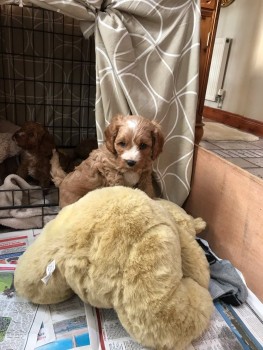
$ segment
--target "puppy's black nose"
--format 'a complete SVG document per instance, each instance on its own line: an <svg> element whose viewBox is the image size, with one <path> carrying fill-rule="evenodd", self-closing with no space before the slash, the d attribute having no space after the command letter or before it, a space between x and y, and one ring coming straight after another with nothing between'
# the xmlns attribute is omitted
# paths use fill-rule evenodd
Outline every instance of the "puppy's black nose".
<svg viewBox="0 0 263 350"><path fill-rule="evenodd" d="M126 163L131 167L135 165L136 163L136 161L132 160L126 160Z"/></svg>

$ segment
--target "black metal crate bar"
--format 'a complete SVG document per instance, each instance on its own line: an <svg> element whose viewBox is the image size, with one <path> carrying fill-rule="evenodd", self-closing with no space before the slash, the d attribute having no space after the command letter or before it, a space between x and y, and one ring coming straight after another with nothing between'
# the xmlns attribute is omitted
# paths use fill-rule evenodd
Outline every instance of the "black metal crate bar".
<svg viewBox="0 0 263 350"><path fill-rule="evenodd" d="M88 40L84 39L79 27L79 22L60 13L28 5L21 7L9 4L0 6L0 118L11 122L17 125L21 125L26 121L35 121L45 126L54 137L56 146L70 148L74 147L86 138L96 138L95 117L95 99L96 85L95 62L95 48L93 36ZM22 210L20 211L35 210L42 216L40 227L45 224L47 216L54 216L58 211L58 189L52 188L52 200L50 200L50 189L6 190L0 190L0 219L9 219L12 210ZM36 194L40 202L35 201ZM10 201L4 201L7 196ZM20 202L16 200L20 197Z"/></svg>
<svg viewBox="0 0 263 350"><path fill-rule="evenodd" d="M95 126L95 65L94 40L92 36L88 41L84 39L80 30L78 21L66 17L59 13L30 6L2 5L0 11L0 117L20 125L27 120L37 121L47 127L54 136L57 146L64 147L74 146L84 139L96 135Z"/></svg>

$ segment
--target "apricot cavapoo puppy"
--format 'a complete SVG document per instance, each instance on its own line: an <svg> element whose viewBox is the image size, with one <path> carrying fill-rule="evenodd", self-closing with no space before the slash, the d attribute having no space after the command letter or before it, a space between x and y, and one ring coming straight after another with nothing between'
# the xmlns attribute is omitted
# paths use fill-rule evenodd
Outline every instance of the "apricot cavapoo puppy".
<svg viewBox="0 0 263 350"><path fill-rule="evenodd" d="M12 138L16 143L22 149L21 156L20 164L17 171L17 175L25 179L30 176L39 182L40 186L45 187L49 187L51 178L50 175L50 160L52 156L52 151L55 147L55 143L53 137L44 126L36 122L32 121L27 121L22 125L20 129L15 132Z"/></svg>
<svg viewBox="0 0 263 350"><path fill-rule="evenodd" d="M73 172L66 174L60 166L58 154L54 149L51 161L51 172L52 180L59 189L59 203L61 207L74 203L88 192L101 187L106 187L120 185L137 188L142 190L151 197L154 197L154 192L152 180L152 166L153 162L162 151L164 138L159 125L155 122L147 119L141 116L134 115L128 116L116 115L105 130L105 144L99 148L91 152L88 158L75 168Z"/></svg>

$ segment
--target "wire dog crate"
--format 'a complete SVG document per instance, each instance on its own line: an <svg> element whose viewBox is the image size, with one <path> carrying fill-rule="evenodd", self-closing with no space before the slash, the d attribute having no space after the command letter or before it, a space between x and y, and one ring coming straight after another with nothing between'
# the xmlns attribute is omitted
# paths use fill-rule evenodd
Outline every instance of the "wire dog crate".
<svg viewBox="0 0 263 350"><path fill-rule="evenodd" d="M95 93L96 85L95 62L95 48L93 36L88 40L84 39L77 21L62 14L28 5L21 7L14 5L0 5L0 118L20 126L26 121L35 121L42 124L54 137L56 147L71 148L77 146L81 141L90 138L96 138L95 119ZM41 219L37 226L42 227L45 222L45 212L52 212L57 213L58 196L54 195L55 201L50 201L44 189L42 197L39 201L36 195L40 191L28 189L22 191L5 189L0 191L1 199L9 197L9 205L4 201L0 199L0 223L2 218L8 219L11 211L20 209L24 211L34 209ZM18 199L22 199L20 205Z"/></svg>

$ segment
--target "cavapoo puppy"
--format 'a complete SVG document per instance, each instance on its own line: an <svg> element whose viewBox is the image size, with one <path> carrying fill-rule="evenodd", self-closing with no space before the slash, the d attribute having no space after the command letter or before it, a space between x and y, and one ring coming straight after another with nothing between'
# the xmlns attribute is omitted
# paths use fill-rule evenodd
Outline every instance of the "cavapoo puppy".
<svg viewBox="0 0 263 350"><path fill-rule="evenodd" d="M137 188L142 190L151 197L154 197L154 192L152 180L152 166L153 162L162 151L164 141L164 137L158 124L143 117L135 115L128 116L116 115L113 119L105 131L105 144L99 148L92 151L88 158L75 168L73 172L66 174L60 166L58 154L54 150L51 162L51 170L52 180L59 189L59 200L60 208L75 202L89 192L97 188L121 185Z"/></svg>
<svg viewBox="0 0 263 350"><path fill-rule="evenodd" d="M31 121L27 121L22 125L20 129L16 131L13 135L13 139L22 150L20 164L17 171L17 175L25 179L29 176L38 181L41 187L49 187L50 182L51 178L50 173L50 160L52 155L52 151L55 147L55 143L53 138L45 127L38 123Z"/></svg>
<svg viewBox="0 0 263 350"><path fill-rule="evenodd" d="M13 134L12 138L22 150L20 159L20 163L16 173L25 180L29 176L38 182L41 187L47 188L50 186L51 178L50 171L51 167L50 162L53 153L52 152L55 147L55 143L53 137L44 126L39 123L32 121L27 121ZM59 149L58 154L60 163L64 171L72 171L74 168L75 159L64 151ZM94 143L90 144L95 148Z"/></svg>

